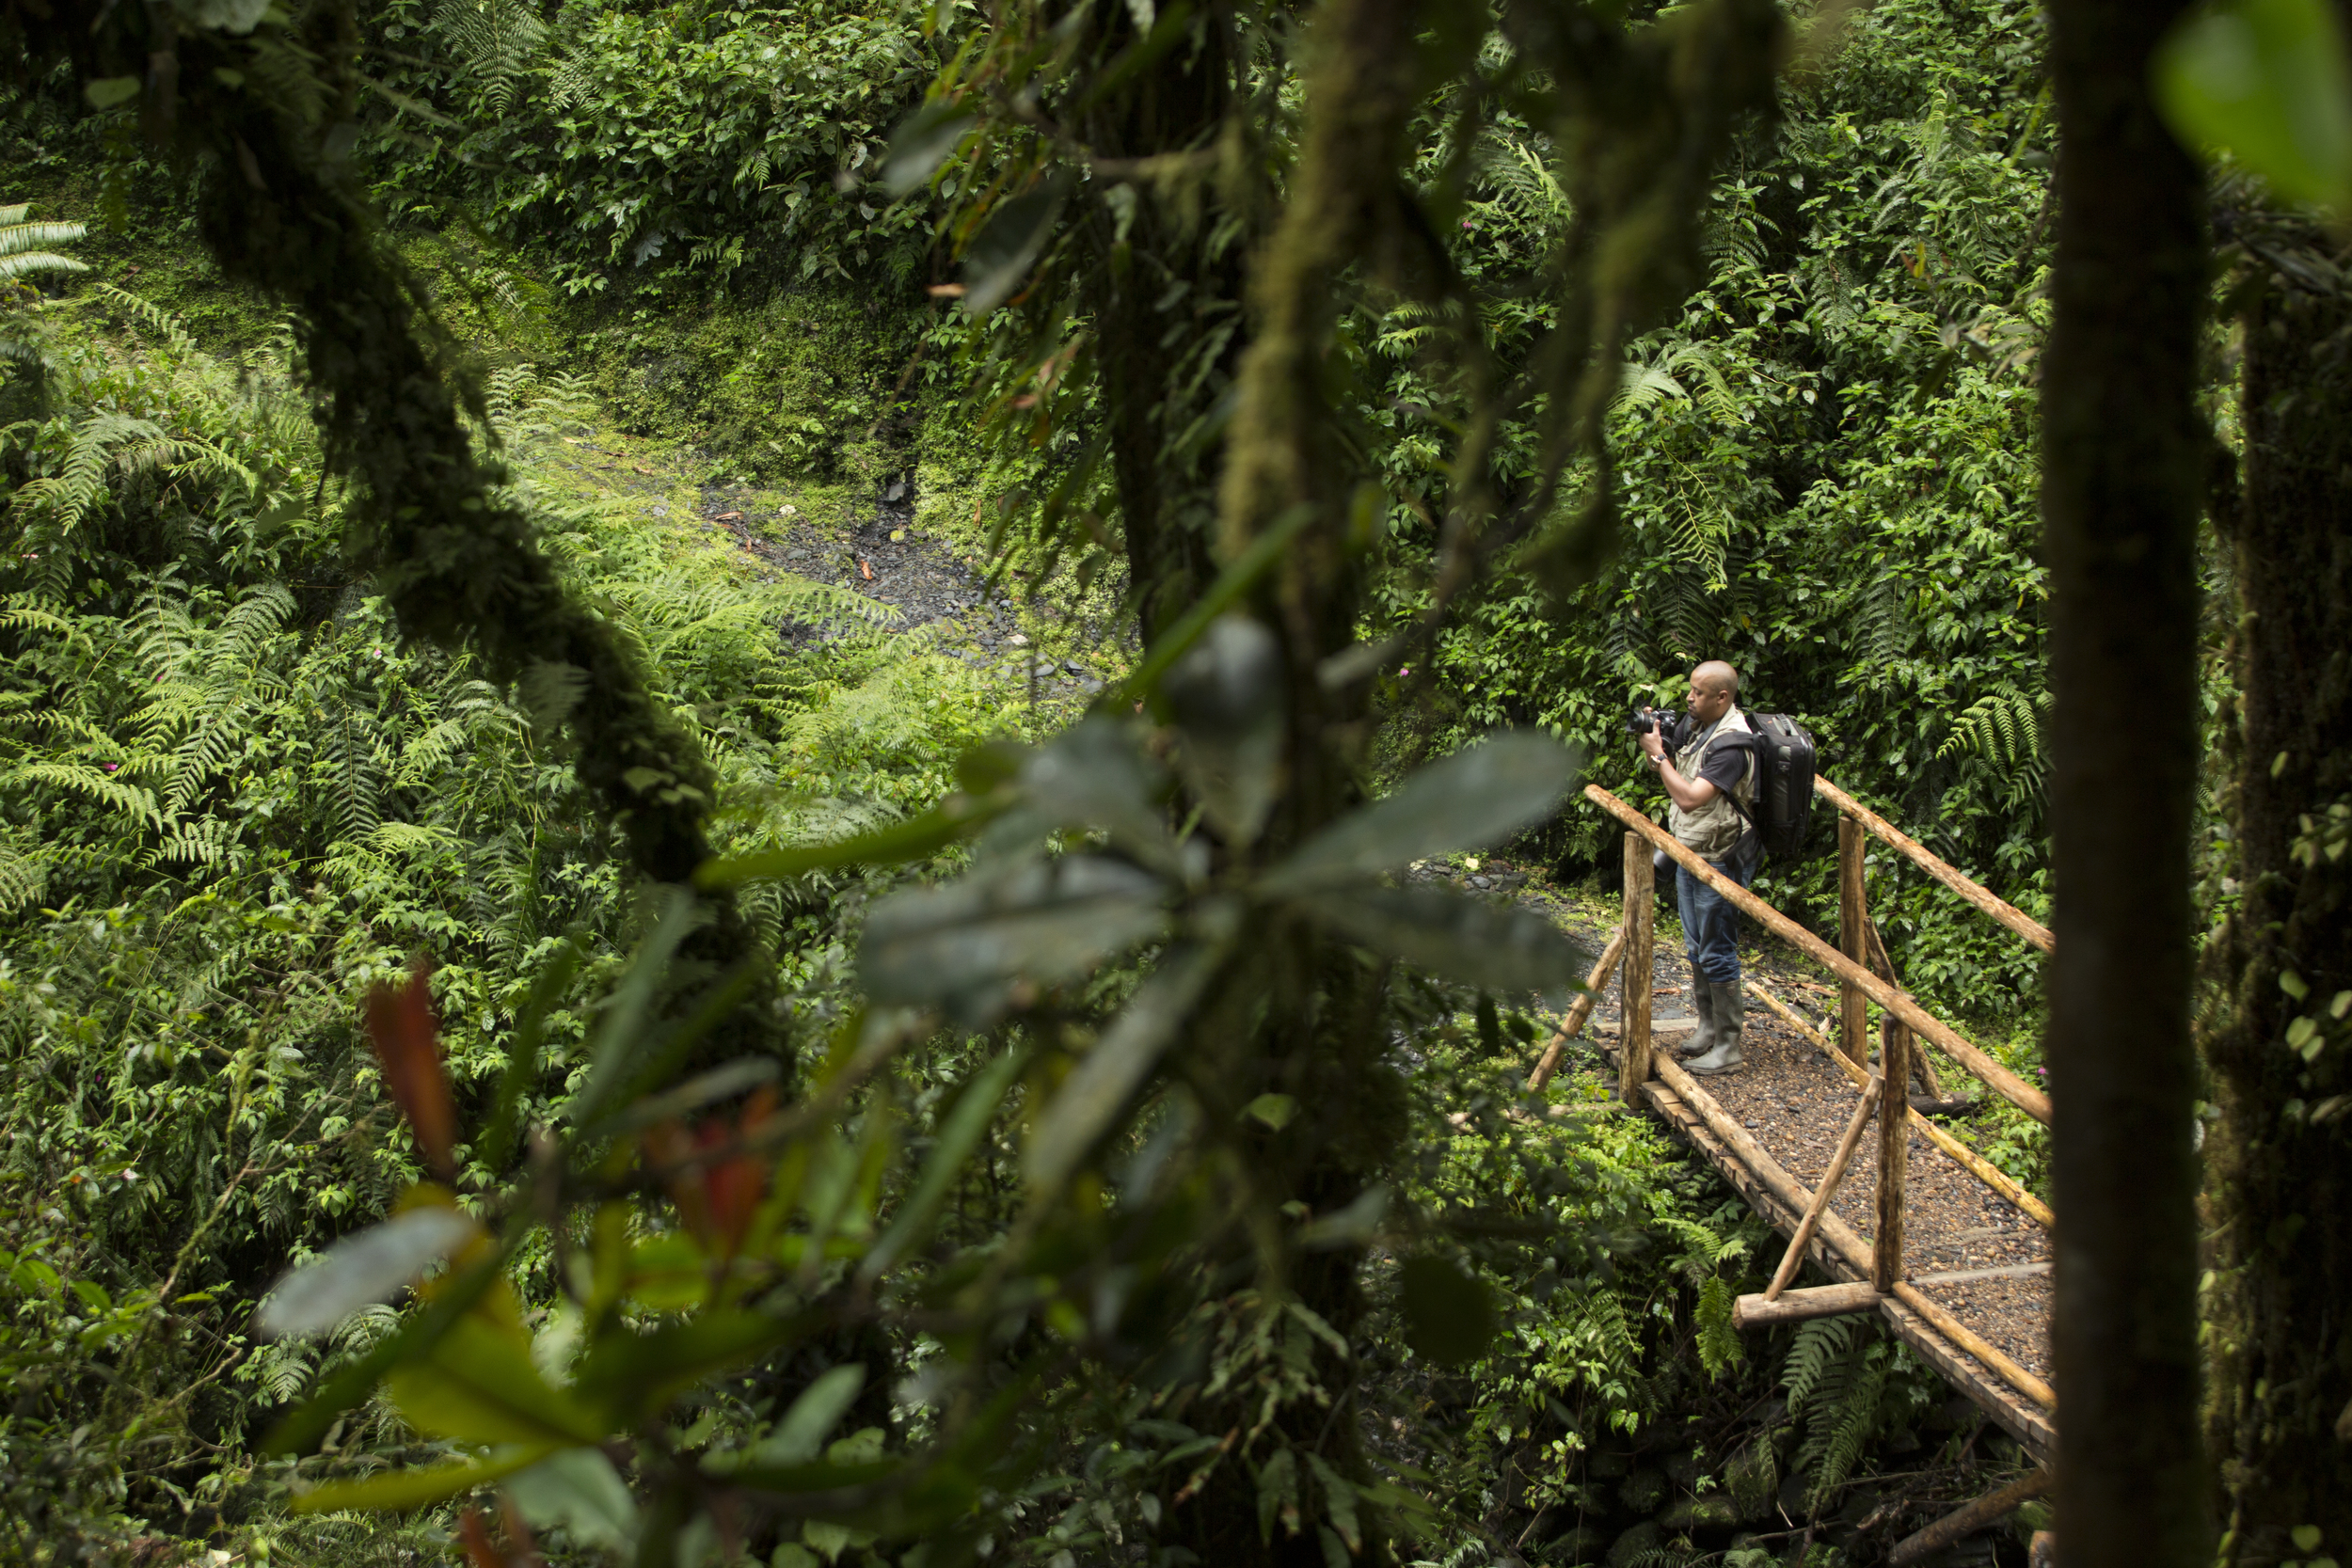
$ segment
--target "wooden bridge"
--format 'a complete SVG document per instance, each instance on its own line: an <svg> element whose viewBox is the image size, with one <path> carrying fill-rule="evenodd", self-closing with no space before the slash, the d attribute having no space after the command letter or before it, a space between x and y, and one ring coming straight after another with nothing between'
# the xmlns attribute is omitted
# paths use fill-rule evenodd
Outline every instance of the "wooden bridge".
<svg viewBox="0 0 2352 1568"><path fill-rule="evenodd" d="M2044 1490L2055 1439L2055 1397L2047 1382L2052 1211L1931 1119L1953 1106L1919 1040L1928 1040L1993 1092L2048 1125L2050 1098L1928 1011L1902 989L1866 904L1865 847L1873 835L2045 955L2052 934L1822 779L1815 788L1839 811L1840 945L1834 947L1712 868L1614 794L1588 785L1585 796L1626 825L1624 917L1529 1080L1539 1088L1556 1070L1565 1045L1591 1022L1618 1069L1620 1099L1654 1112L1685 1136L1790 1243L1769 1289L1739 1299L1734 1320L1742 1329L1837 1313L1879 1312L1893 1331L2042 1462L2042 1468L1900 1543L1888 1561L1913 1561ZM1747 988L1777 1019L1750 1010L1740 1071L1699 1082L1658 1043L1669 1022L1653 1016L1654 997L1678 994L1672 961L1653 946L1653 847L1663 851L1767 929L1829 970L1838 988L1746 975ZM1833 1018L1818 1023L1802 1011L1808 989L1834 1002ZM1801 1261L1810 1259L1834 1284L1789 1289ZM1876 1055L1869 1051L1868 1005L1882 1009Z"/></svg>

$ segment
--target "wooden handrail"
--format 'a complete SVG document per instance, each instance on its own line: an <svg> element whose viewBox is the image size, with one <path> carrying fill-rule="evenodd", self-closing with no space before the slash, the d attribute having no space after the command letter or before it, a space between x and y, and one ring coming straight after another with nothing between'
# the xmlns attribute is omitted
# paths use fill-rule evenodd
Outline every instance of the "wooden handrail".
<svg viewBox="0 0 2352 1568"><path fill-rule="evenodd" d="M1814 780L1814 790L1875 836L1885 842L1990 917L2046 954L2054 952L2054 936L2050 930L1938 857L1818 773Z"/></svg>
<svg viewBox="0 0 2352 1568"><path fill-rule="evenodd" d="M1783 940L1802 950L1962 1064L1999 1094L2045 1125L2052 1120L2050 1098L1920 1007L1911 999L1724 875L1622 800L1597 784L1586 784L1582 793L1699 878L1703 882Z"/></svg>
<svg viewBox="0 0 2352 1568"><path fill-rule="evenodd" d="M1612 935L1587 976L1583 992L1575 998L1528 1079L1526 1088L1531 1092L1542 1089L1558 1069L1566 1044L1580 1033L1592 1013L1610 974L1623 955L1627 941L1626 927L1621 923Z"/></svg>

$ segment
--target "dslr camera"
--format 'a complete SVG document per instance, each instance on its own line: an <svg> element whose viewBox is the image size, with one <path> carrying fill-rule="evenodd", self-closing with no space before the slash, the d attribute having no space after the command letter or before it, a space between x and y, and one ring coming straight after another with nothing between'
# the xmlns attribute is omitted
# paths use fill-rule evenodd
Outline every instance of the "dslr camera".
<svg viewBox="0 0 2352 1568"><path fill-rule="evenodd" d="M1669 736L1678 721L1679 716L1670 711L1659 711L1645 705L1635 705L1627 725L1629 732L1637 736L1658 731L1663 737Z"/></svg>

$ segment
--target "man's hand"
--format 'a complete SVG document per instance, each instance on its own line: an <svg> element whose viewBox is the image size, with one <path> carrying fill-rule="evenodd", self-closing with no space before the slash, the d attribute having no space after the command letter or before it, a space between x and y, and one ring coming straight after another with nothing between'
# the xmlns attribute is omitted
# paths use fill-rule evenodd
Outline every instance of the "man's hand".
<svg viewBox="0 0 2352 1568"><path fill-rule="evenodd" d="M1639 734L1637 737L1646 756L1655 762L1664 757L1664 742L1657 727Z"/></svg>

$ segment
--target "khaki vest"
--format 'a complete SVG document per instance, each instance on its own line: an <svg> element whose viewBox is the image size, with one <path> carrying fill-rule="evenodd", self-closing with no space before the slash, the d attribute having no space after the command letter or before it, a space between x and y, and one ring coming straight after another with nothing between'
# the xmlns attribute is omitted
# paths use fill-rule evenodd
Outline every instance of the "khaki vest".
<svg viewBox="0 0 2352 1568"><path fill-rule="evenodd" d="M1724 793L1720 791L1697 811L1688 812L1677 805L1671 808L1669 826L1675 839L1707 859L1718 860L1731 853L1748 830L1748 822ZM1755 734L1743 713L1735 704L1707 734L1683 745L1675 756L1675 766L1686 780L1695 781L1712 744L1726 734ZM1740 805L1753 809L1756 780L1756 752L1749 750L1745 773L1733 791Z"/></svg>

